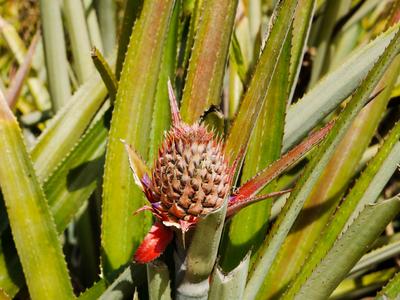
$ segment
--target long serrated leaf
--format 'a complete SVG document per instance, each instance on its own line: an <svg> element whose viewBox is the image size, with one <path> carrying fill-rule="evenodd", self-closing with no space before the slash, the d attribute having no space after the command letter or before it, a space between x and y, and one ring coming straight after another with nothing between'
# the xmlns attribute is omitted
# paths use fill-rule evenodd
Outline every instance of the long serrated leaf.
<svg viewBox="0 0 400 300"><path fill-rule="evenodd" d="M377 300L396 299L399 297L400 293L400 272L396 274L395 274L388 284L381 290L375 298Z"/></svg>
<svg viewBox="0 0 400 300"><path fill-rule="evenodd" d="M258 62L253 76L251 80L250 85L242 101L239 111L228 136L225 146L225 151L229 157L231 163L238 157L239 153L243 153L247 148L249 140L260 111L263 106L263 102L267 94L270 87L270 83L283 49L284 42L291 26L294 12L298 1L281 1L276 10L276 16L274 24L269 35L262 53ZM239 165L241 165L241 158L239 158ZM274 59L270 59L273 54Z"/></svg>
<svg viewBox="0 0 400 300"><path fill-rule="evenodd" d="M250 254L249 252L237 267L227 274L224 274L222 270L218 267L214 268L214 270L211 279L211 283L209 295L209 299L243 299L243 295L249 266L250 262Z"/></svg>
<svg viewBox="0 0 400 300"><path fill-rule="evenodd" d="M49 204L57 226L58 231L61 233L70 222L79 209L89 197L96 187L103 168L107 134L108 134L108 125L104 119L100 119L94 124L88 130L72 151L68 155L44 184L44 190L46 195L49 200Z"/></svg>
<svg viewBox="0 0 400 300"><path fill-rule="evenodd" d="M65 21L65 26L69 36L73 58L75 73L80 84L86 81L94 70L92 62L90 58L90 51L91 47L88 29L85 14L86 14L82 0L64 0L62 8Z"/></svg>
<svg viewBox="0 0 400 300"><path fill-rule="evenodd" d="M181 113L183 120L188 123L195 123L211 105L220 103L223 78L229 47L238 0L221 0L217 1L209 0L201 0L200 17L192 51L186 80L182 98Z"/></svg>
<svg viewBox="0 0 400 300"><path fill-rule="evenodd" d="M242 183L246 182L258 172L266 167L280 157L285 118L285 113L287 105L287 100L290 88L288 79L289 75L291 42L291 36L289 33L284 41L284 45L271 81L271 85L265 97L263 106L256 122L249 144L243 167L241 179ZM251 248L254 253L264 238L266 232L271 206L271 201L264 201L242 210L234 217L230 225L227 244L223 258L223 268L227 270L231 269L238 264ZM264 195L272 191L273 185L261 191Z"/></svg>
<svg viewBox="0 0 400 300"><path fill-rule="evenodd" d="M340 115L336 123L318 152L307 166L305 171L288 199L282 212L274 224L263 248L260 252L260 257L256 262L250 276L248 284L246 288L245 296L252 300L255 297L263 283L263 279L269 271L278 251L311 191L334 152L337 146L356 116L367 102L370 95L389 65L400 49L400 43L398 43L400 36L400 31L398 30L385 51L356 92L348 104Z"/></svg>
<svg viewBox="0 0 400 300"><path fill-rule="evenodd" d="M143 4L144 0L126 0L124 8L124 14L123 19L121 25L120 35L118 43L117 57L115 74L118 80L120 78L121 72L125 58L129 43L134 24L137 18L140 14Z"/></svg>
<svg viewBox="0 0 400 300"><path fill-rule="evenodd" d="M380 35L373 41L366 45L356 50L346 61L316 84L305 96L289 108L287 112L284 138L282 152L284 153L289 149L330 113L360 85L367 73L371 68L387 46L400 25L398 24Z"/></svg>
<svg viewBox="0 0 400 300"><path fill-rule="evenodd" d="M125 151L120 139L124 139L129 144L145 159L147 159L149 146L148 141L151 123L151 117L161 61L161 56L174 1L170 0L166 1L157 0L145 2L141 14L134 27L128 48L119 84L112 120L106 158L103 189L102 225L101 236L101 247L103 272L107 276L112 271L117 269L131 259L133 252L147 231L150 220L148 215L142 214L132 217L132 213L144 204L143 192L134 184ZM135 78L134 84L131 79Z"/></svg>
<svg viewBox="0 0 400 300"><path fill-rule="evenodd" d="M43 188L49 204L59 234L61 234L76 214L96 188L98 179L102 172L103 168L106 138L108 131L108 123L107 118L99 118L89 129L73 149L60 164L43 185ZM4 253L0 250L0 262L6 258L8 264L4 265L0 264L0 288L3 288L10 296L14 296L24 284L24 278L17 275L22 273L21 266L15 251L10 251L12 242L10 242L5 250L9 252L4 259ZM5 225L9 224L6 220Z"/></svg>
<svg viewBox="0 0 400 300"><path fill-rule="evenodd" d="M58 111L69 99L71 94L71 88L69 82L67 54L61 15L60 2L51 0L40 0L39 3L40 7L41 21L43 29L43 35L45 50L45 54L47 74L48 81L51 99L54 111Z"/></svg>
<svg viewBox="0 0 400 300"><path fill-rule="evenodd" d="M334 216L333 220L329 224L322 233L319 234L321 237L309 256L299 270L299 273L293 281L288 292L288 296L295 294L296 292L329 250L340 234L356 208L358 204L364 202L362 198L370 198L371 190L376 198L370 199L375 201L377 197L393 173L400 158L398 152L399 143L397 142L400 136L400 123L398 123L388 137L378 153L369 164ZM386 160L390 160L390 166L383 168ZM390 159L393 154L397 156L397 160ZM382 176L383 181L379 180ZM364 204L359 211L366 205ZM387 174L382 174L382 171Z"/></svg>
<svg viewBox="0 0 400 300"><path fill-rule="evenodd" d="M345 276L366 251L371 244L382 232L386 226L396 215L400 210L400 199L397 197L375 205L370 205L365 208L354 222L346 231L343 236L339 239L321 262L312 273L300 290L295 296L295 299L326 299ZM372 217L375 222L370 222Z"/></svg>
<svg viewBox="0 0 400 300"><path fill-rule="evenodd" d="M180 12L182 4L181 1L176 1L166 41L161 64L159 76L154 103L154 109L152 119L149 153L149 163L152 164L164 139L164 133L169 128L171 120L167 83L170 78L174 78L176 70L177 49L176 47Z"/></svg>
<svg viewBox="0 0 400 300"><path fill-rule="evenodd" d="M356 279L346 279L341 282L329 298L333 300L348 299L360 299L368 295L372 294L394 276L396 272L396 267L391 267L393 268L382 269L362 276Z"/></svg>
<svg viewBox="0 0 400 300"><path fill-rule="evenodd" d="M372 267L373 267L379 263L388 259L396 256L400 254L400 241L396 241L398 242L391 243L383 246L377 249L375 249L363 256L351 270L347 276L351 276L355 274L360 271L367 270Z"/></svg>
<svg viewBox="0 0 400 300"><path fill-rule="evenodd" d="M341 16L341 9L343 5L349 6L351 2L347 1L339 0L337 1L327 1L323 8L323 12L324 18L322 18L320 22L321 22L317 28L318 32L316 36L315 44L316 50L316 54L313 63L309 85L311 86L315 84L322 75L326 72L326 68L329 63L328 57L328 52L330 43L335 25L338 20Z"/></svg>
<svg viewBox="0 0 400 300"><path fill-rule="evenodd" d="M107 94L107 90L99 74L93 74L89 80L78 89L69 101L56 115L50 122L47 127L41 135L31 151L32 160L34 161L35 170L40 181L44 181L72 148L85 130L95 114L99 109L103 103Z"/></svg>
<svg viewBox="0 0 400 300"><path fill-rule="evenodd" d="M314 14L316 4L316 0L300 0L298 5L294 16L292 32L291 43L290 69L289 82L289 86L291 87L289 97L288 99L289 103L293 100L293 96L300 71L305 50Z"/></svg>
<svg viewBox="0 0 400 300"><path fill-rule="evenodd" d="M46 199L34 171L32 163L25 147L21 133L16 120L9 109L4 99L0 97L0 150L1 154L0 159L0 183L15 243L22 265L32 299L60 298L67 299L73 298L72 287L56 230Z"/></svg>
<svg viewBox="0 0 400 300"><path fill-rule="evenodd" d="M390 93L400 68L400 60L396 59L388 69L381 80L377 89L385 87L383 91L370 103L362 110L346 133L316 184L306 201L303 210L298 216L289 236L280 250L277 258L274 262L266 282L271 281L271 278L277 278L272 282L268 284L268 290L263 290L263 294L272 295L281 292L300 270L307 256L324 229L331 216L335 211L341 199L343 194L355 173L358 163L373 137L390 98ZM368 194L376 195L382 190L375 186ZM386 183L387 177L380 175L379 179ZM394 173L389 171L388 176Z"/></svg>
<svg viewBox="0 0 400 300"><path fill-rule="evenodd" d="M240 187L238 189L232 197L231 204L235 204L237 197L244 199L254 197L259 192L268 184L284 172L288 168L296 163L301 159L322 141L327 135L334 125L334 122L330 122L322 128L312 134L301 143L285 154L279 159L274 162Z"/></svg>

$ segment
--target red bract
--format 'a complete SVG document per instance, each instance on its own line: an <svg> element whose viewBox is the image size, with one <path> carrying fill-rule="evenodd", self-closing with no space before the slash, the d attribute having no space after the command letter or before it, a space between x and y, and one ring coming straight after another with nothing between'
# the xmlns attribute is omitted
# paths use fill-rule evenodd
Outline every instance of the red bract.
<svg viewBox="0 0 400 300"><path fill-rule="evenodd" d="M258 192L267 184L276 178L286 169L294 164L323 139L334 124L330 123L283 156L241 187L235 193L228 195L232 188L234 175L238 167L238 162L242 161L243 153L230 166L221 140L215 137L214 133L198 122L190 126L183 122L181 118L171 84L168 81L168 87L171 109L172 125L160 149L152 170L148 170L147 166L130 146L125 144L135 182L143 191L150 203L149 207L145 206L137 211L148 210L158 219L137 250L134 257L136 262L143 263L150 262L160 256L172 239L173 235L172 226L184 233L192 227L204 216L221 207L224 201L228 199L227 217L231 216L244 207L252 203L285 193L289 190L258 196Z"/></svg>
<svg viewBox="0 0 400 300"><path fill-rule="evenodd" d="M149 232L142 243L138 248L134 256L135 261L142 263L146 263L151 261L159 257L163 252L167 246L171 241L173 237L173 232L161 223L156 221L155 224L151 228Z"/></svg>

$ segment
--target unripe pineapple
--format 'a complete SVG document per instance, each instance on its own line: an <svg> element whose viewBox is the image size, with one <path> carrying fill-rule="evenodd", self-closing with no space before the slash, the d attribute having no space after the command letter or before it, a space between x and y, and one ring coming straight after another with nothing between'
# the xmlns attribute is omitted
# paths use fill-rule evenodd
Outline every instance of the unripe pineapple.
<svg viewBox="0 0 400 300"><path fill-rule="evenodd" d="M180 123L169 131L156 159L152 173L152 177L151 188L155 196L161 203L160 210L167 212L171 219L182 220L188 221L191 216L205 215L221 206L229 190L229 165L222 152L222 144L214 138L213 133L207 130L204 126L197 124L190 126L183 123Z"/></svg>
<svg viewBox="0 0 400 300"><path fill-rule="evenodd" d="M183 234L198 222L200 216L204 216L221 207L224 201L228 201L226 216L231 216L245 206L258 201L286 193L291 190L280 191L260 196L255 195L269 182L276 178L284 169L291 165L326 136L333 124L329 124L311 136L308 140L294 148L279 160L237 189L235 193L229 194L232 185L233 177L239 161L243 158L243 150L231 165L229 164L223 148L223 143L210 131L204 126L198 123L191 125L184 123L181 119L174 94L169 82L169 91L172 119L172 127L167 133L151 171L147 170L146 165L129 145L125 144L135 181L143 190L151 205L142 207L139 211L148 210L158 219L153 226L135 253L135 260L140 263L147 263L157 258L172 240L174 232L171 227L179 229Z"/></svg>
<svg viewBox="0 0 400 300"><path fill-rule="evenodd" d="M214 137L214 133L199 123L188 125L181 120L175 97L169 83L169 90L172 119L172 126L166 135L151 172L147 171L145 164L129 145L125 145L128 152L130 163L136 183L142 188L152 206L146 206L139 210L149 210L156 216L159 221L155 223L143 242L135 252L135 261L144 263L151 261L159 256L173 237L173 231L169 227L175 227L185 232L198 221L199 217L207 214L221 207L229 193L234 168L229 166L228 161L224 155L222 142Z"/></svg>

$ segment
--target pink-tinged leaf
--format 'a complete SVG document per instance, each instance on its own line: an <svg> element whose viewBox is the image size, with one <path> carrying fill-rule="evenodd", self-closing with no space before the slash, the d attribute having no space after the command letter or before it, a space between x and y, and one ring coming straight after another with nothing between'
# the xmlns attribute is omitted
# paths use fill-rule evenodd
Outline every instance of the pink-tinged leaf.
<svg viewBox="0 0 400 300"><path fill-rule="evenodd" d="M167 246L171 241L173 237L173 232L162 224L161 222L156 222L151 228L149 232L145 237L143 241L138 248L134 256L134 260L139 263L147 263L152 261L159 257L163 253Z"/></svg>
<svg viewBox="0 0 400 300"><path fill-rule="evenodd" d="M334 125L333 120L326 125L322 128L310 135L307 139L284 155L278 160L273 163L250 180L237 190L235 194L236 199L241 200L253 197L264 187L273 180L279 176L283 172L288 168L300 160L306 154L322 141L326 136Z"/></svg>
<svg viewBox="0 0 400 300"><path fill-rule="evenodd" d="M181 121L181 117L180 112L178 107L177 102L172 85L170 80L168 80L168 92L170 104L171 113L172 121L173 126L177 126Z"/></svg>
<svg viewBox="0 0 400 300"><path fill-rule="evenodd" d="M274 192L263 195L242 199L236 195L232 196L230 200L228 205L226 217L228 218L232 216L238 212L242 209L250 205L267 199L276 197L288 193L292 191L292 189L286 189L288 190L277 191L279 192Z"/></svg>
<svg viewBox="0 0 400 300"><path fill-rule="evenodd" d="M145 179L149 176L149 172L148 168L146 164L143 160L132 147L128 144L127 144L125 140L121 139L121 142L124 144L126 152L127 152L130 166L131 170L132 170L135 183L145 192L148 187L143 183L145 183Z"/></svg>
<svg viewBox="0 0 400 300"><path fill-rule="evenodd" d="M33 38L22 64L19 68L16 74L12 80L11 84L7 91L6 99L8 104L10 108L14 107L17 101L24 82L30 70L33 56L35 52L38 41L41 32L37 32Z"/></svg>

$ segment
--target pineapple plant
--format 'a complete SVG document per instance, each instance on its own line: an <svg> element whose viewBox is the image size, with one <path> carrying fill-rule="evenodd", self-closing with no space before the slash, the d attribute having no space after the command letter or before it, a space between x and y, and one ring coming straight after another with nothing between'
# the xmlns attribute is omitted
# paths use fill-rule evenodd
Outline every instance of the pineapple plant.
<svg viewBox="0 0 400 300"><path fill-rule="evenodd" d="M29 1L1 3L0 32L0 294L5 299L267 299L398 299L400 290L398 214L400 210L398 170L400 149L399 96L400 1L350 0L331 1L315 0L246 1L242 0L129 0L121 1L99 0Z"/></svg>

